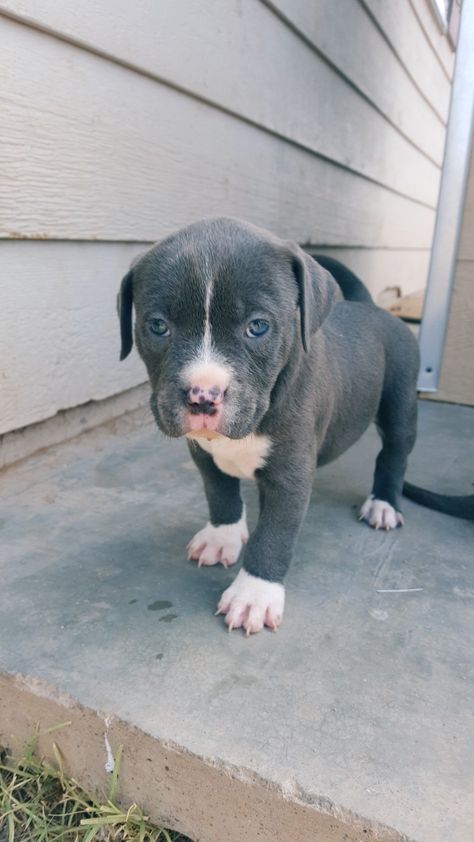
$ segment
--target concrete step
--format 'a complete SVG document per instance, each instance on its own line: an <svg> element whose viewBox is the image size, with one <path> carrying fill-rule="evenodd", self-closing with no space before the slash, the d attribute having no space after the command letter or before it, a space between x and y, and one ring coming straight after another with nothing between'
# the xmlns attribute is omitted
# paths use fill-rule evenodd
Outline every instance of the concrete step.
<svg viewBox="0 0 474 842"><path fill-rule="evenodd" d="M473 525L405 503L406 526L392 533L374 532L357 520L357 509L369 490L378 443L374 429L339 461L318 472L313 497L287 581L287 611L278 635L267 631L247 640L239 630L228 634L221 618L213 616L217 600L236 572L219 567L198 569L184 558L186 543L207 518L201 483L182 441L166 441L155 429L146 411L141 410L30 458L1 473L0 515L0 741L18 751L40 722L42 751L52 757L52 741L60 747L67 771L87 786L106 791L114 751L125 746L118 790L124 802L138 801L149 815L201 842L329 842L408 839L420 842L471 842L474 837L474 691L473 684L474 604ZM474 409L422 403L419 440L409 466L408 479L437 491L472 494ZM256 493L251 483L244 488L251 522L256 523Z"/></svg>

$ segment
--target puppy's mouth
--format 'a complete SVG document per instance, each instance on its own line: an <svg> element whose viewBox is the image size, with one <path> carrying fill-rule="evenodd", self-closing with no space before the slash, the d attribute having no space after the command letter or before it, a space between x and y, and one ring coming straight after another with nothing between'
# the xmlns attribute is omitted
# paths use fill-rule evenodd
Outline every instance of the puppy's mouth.
<svg viewBox="0 0 474 842"><path fill-rule="evenodd" d="M221 435L228 435L224 429L224 415L222 405L200 412L198 408L188 408L168 407L158 400L156 395L152 394L150 401L152 411L156 424L165 435L174 438L186 436L193 438L203 436L209 438L214 438Z"/></svg>
<svg viewBox="0 0 474 842"><path fill-rule="evenodd" d="M255 410L253 406L246 413L236 413L234 408L223 402L205 411L200 411L198 407L189 408L176 406L173 401L162 400L156 393L151 396L150 401L152 412L158 427L166 435L173 438L185 437L199 439L200 437L210 439L222 436L232 439L241 439L255 431L256 427Z"/></svg>
<svg viewBox="0 0 474 842"><path fill-rule="evenodd" d="M220 405L210 409L208 412L200 412L197 408L185 411L184 416L184 430L186 435L202 431L217 434L223 434L223 415L222 406Z"/></svg>

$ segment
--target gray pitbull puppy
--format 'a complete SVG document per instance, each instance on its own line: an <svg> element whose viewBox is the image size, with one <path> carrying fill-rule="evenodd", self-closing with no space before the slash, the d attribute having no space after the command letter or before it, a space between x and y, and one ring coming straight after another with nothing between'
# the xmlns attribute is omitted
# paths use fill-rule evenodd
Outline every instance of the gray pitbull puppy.
<svg viewBox="0 0 474 842"><path fill-rule="evenodd" d="M359 513L374 528L392 529L403 523L399 503L408 456L416 439L416 383L419 361L417 342L403 322L376 307L362 282L339 262L326 256L314 259L297 245L237 219L219 218L197 222L162 241L136 260L122 282L119 300L123 360L133 347L132 304L136 311L135 340L150 377L152 411L159 428L170 437L186 436L191 455L201 474L210 510L210 522L194 536L188 547L189 557L202 565L235 564L243 545L243 566L231 586L223 594L217 606L229 628L243 627L248 634L280 626L284 608L284 578L291 560L297 535L307 508L316 468L336 459L359 438L374 419L383 442L377 457L372 491ZM249 539L244 507L240 494L240 478L255 478L260 495L260 519Z"/></svg>

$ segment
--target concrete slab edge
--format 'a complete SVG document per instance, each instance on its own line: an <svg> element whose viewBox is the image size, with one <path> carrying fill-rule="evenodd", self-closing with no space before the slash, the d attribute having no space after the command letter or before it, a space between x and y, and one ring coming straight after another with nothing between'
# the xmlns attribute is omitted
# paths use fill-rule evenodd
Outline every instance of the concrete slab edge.
<svg viewBox="0 0 474 842"><path fill-rule="evenodd" d="M153 821L186 834L197 842L308 842L415 842L396 830L372 822L334 805L329 799L306 794L294 781L284 789L248 770L194 755L179 746L166 743L107 712L90 710L42 679L17 674L0 673L0 744L17 756L39 726L38 752L54 764L53 742L57 745L64 759L65 770L89 791L106 797L111 772L110 759L121 744L123 748L118 794L124 805L137 803Z"/></svg>
<svg viewBox="0 0 474 842"><path fill-rule="evenodd" d="M61 411L46 420L0 435L0 469L32 455L41 449L55 445L75 437L85 431L140 408L148 405L150 391L148 384L142 384L126 391L102 400L89 402L80 406Z"/></svg>

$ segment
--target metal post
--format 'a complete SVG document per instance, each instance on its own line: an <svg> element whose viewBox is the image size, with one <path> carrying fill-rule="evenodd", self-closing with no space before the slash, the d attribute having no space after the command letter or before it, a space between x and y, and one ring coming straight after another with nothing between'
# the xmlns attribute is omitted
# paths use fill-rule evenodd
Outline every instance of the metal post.
<svg viewBox="0 0 474 842"><path fill-rule="evenodd" d="M420 334L421 365L418 386L419 391L435 392L438 387L448 316L462 221L474 121L474 0L463 0L452 89L443 165L427 287Z"/></svg>

